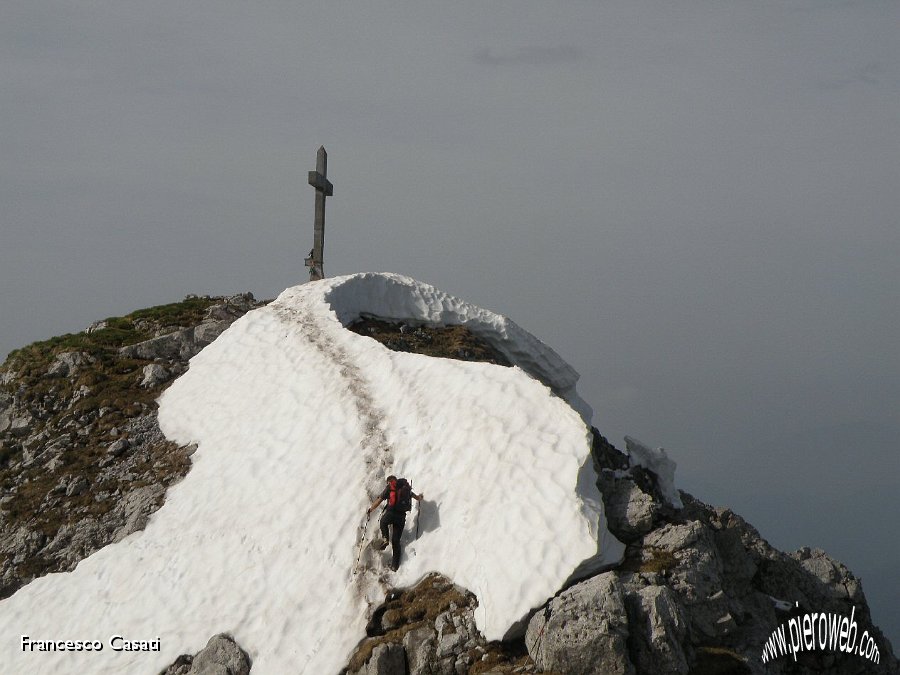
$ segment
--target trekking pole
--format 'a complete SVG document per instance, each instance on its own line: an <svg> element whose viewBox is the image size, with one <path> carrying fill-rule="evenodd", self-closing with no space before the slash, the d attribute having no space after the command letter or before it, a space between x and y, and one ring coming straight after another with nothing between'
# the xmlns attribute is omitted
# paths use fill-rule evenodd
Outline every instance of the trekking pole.
<svg viewBox="0 0 900 675"><path fill-rule="evenodd" d="M419 530L421 507L421 500L417 500L417 506L415 522L415 540L419 539Z"/></svg>
<svg viewBox="0 0 900 675"><path fill-rule="evenodd" d="M357 548L357 553L356 560L354 564L353 573L357 573L360 561L368 523L371 515L371 513L367 508L365 519L360 528L360 533Z"/></svg>

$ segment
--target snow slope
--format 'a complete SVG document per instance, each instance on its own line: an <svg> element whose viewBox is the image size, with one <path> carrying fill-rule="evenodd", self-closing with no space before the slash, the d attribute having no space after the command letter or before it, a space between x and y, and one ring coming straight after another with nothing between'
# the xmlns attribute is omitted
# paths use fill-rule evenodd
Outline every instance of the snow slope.
<svg viewBox="0 0 900 675"><path fill-rule="evenodd" d="M410 585L430 571L440 571L479 596L477 623L488 639L500 639L574 573L620 560L623 547L606 530L589 455L588 408L575 392L576 373L550 349L510 321L403 276L361 273L286 289L276 301L241 318L191 362L190 368L160 399L160 425L171 440L199 444L188 476L172 489L146 529L92 555L70 573L41 577L0 604L0 659L8 673L156 673L182 653L198 652L214 632L230 632L251 655L254 673L336 673L364 633L368 608L384 599L384 577L393 585ZM446 324L466 324L518 365L512 368L394 352L343 327L362 313ZM412 541L412 518L408 519L404 560L398 573L385 573L387 556L359 545L366 507L375 499L389 472L407 476L424 496L418 541ZM40 640L101 640L102 652L22 652L21 635ZM112 634L135 640L160 640L159 652L113 652L108 643ZM371 517L365 542L376 533L376 516Z"/></svg>

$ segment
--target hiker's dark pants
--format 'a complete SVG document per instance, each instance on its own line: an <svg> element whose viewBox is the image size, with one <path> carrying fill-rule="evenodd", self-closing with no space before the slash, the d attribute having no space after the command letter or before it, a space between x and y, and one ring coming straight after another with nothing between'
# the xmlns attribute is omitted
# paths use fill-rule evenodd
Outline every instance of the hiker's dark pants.
<svg viewBox="0 0 900 675"><path fill-rule="evenodd" d="M386 541L390 538L392 549L392 567L394 570L398 569L401 556L401 538L405 525L406 514L403 512L395 512L387 509L383 514L380 520L380 528L382 536ZM389 538L388 532L389 526L393 526L393 530Z"/></svg>

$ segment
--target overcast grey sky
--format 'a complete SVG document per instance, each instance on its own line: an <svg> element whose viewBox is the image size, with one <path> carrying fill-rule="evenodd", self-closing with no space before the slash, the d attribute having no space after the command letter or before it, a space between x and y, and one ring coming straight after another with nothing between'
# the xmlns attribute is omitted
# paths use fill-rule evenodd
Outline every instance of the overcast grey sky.
<svg viewBox="0 0 900 675"><path fill-rule="evenodd" d="M197 294L225 294L247 290L266 298L307 279L301 260L312 245L313 190L305 184L319 144L326 145L335 193L328 205L325 272L390 271L407 274L514 319L556 349L583 375L579 390L595 410L595 425L621 448L624 433L667 450L678 463L678 485L711 504L732 506L781 549L821 546L861 576L877 622L900 644L900 525L897 520L900 435L900 4L895 0L669 0L313 3L216 0L137 2L32 0L0 4L0 350L83 328L94 320Z"/></svg>

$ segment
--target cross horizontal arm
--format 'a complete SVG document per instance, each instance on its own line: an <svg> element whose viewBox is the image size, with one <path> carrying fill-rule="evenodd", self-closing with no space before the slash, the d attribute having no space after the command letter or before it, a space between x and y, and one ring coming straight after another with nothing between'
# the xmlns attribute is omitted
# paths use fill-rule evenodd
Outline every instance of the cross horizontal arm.
<svg viewBox="0 0 900 675"><path fill-rule="evenodd" d="M327 180L327 178L317 171L310 171L308 174L308 183L318 191L320 191L326 195L324 196L333 196L333 186L331 182Z"/></svg>

